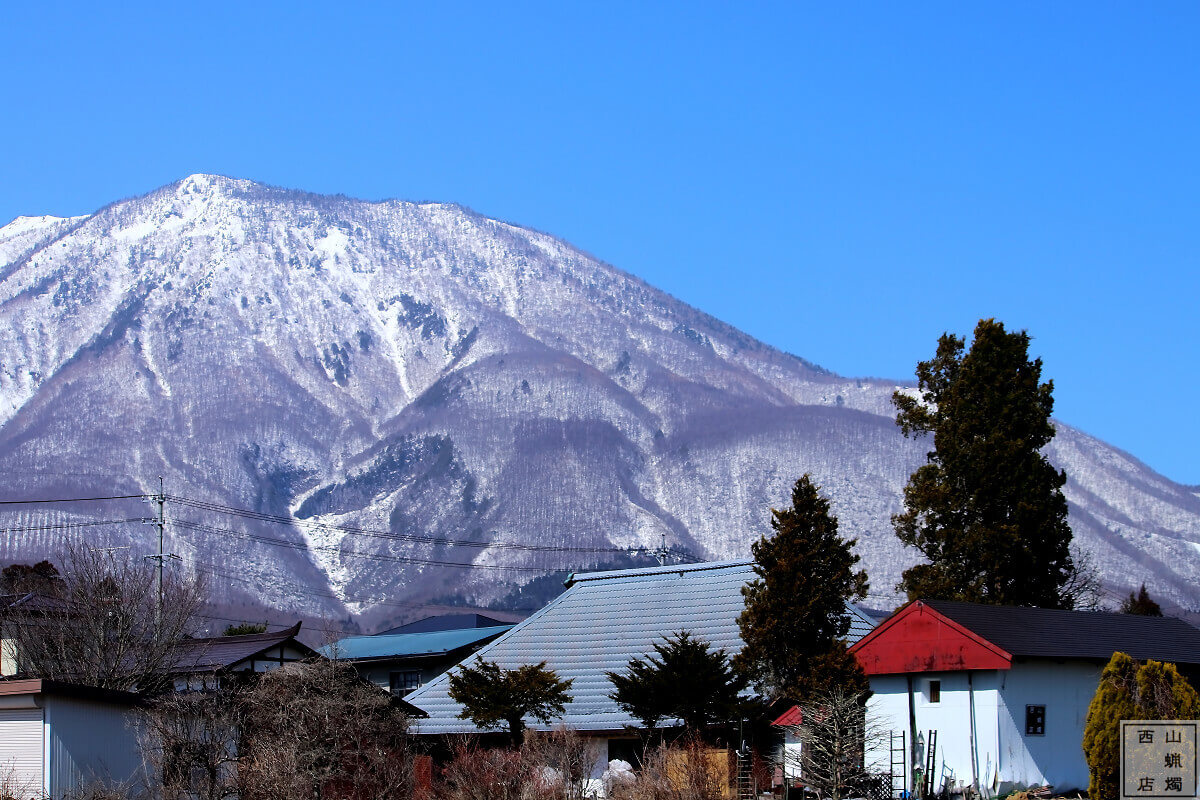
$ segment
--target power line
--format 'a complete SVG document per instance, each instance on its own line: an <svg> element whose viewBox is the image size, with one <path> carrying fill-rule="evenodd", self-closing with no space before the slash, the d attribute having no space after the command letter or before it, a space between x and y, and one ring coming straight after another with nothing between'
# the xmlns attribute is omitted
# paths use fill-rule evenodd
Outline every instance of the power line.
<svg viewBox="0 0 1200 800"><path fill-rule="evenodd" d="M204 533L215 533L269 545L285 547L301 551L318 551L332 553L338 555L375 561L476 569L488 569L508 571L546 572L552 568L467 563L393 555L384 553L369 553L346 549L333 545L312 545L307 543L290 541L206 525L192 521L172 519L169 524Z"/></svg>
<svg viewBox="0 0 1200 800"><path fill-rule="evenodd" d="M105 501L135 499L143 499L148 495L138 494L136 495L110 496L104 496L80 498L31 499L27 500L0 500L0 505L15 505L48 504Z"/></svg>
<svg viewBox="0 0 1200 800"><path fill-rule="evenodd" d="M629 548L611 547L579 547L564 545L541 545L497 540L487 541L454 539L423 534L403 534L387 530L298 519L291 516L266 513L180 496L162 493L81 498L67 498L0 501L0 505L20 505L132 499L147 501L168 501L199 510L294 527L307 526L314 529L389 540L442 546L537 552L561 552L585 554L632 554L640 551ZM685 550L665 547L657 551L659 557L668 556L690 563L701 561ZM443 566L457 566L457 562L418 561L412 563L426 563ZM542 571L538 568L526 568L530 571ZM102 524L121 524L117 522L106 522ZM469 565L479 568L488 565ZM512 568L494 567L498 569L518 569ZM126 520L133 523L140 520ZM48 526L46 530L56 529Z"/></svg>
<svg viewBox="0 0 1200 800"><path fill-rule="evenodd" d="M66 523L0 528L0 533L7 533L30 532L65 529L79 527L90 527L139 523L143 522L146 518L140 517L118 520L109 520L70 522Z"/></svg>
<svg viewBox="0 0 1200 800"><path fill-rule="evenodd" d="M205 501L199 501L183 497L168 495L167 500L192 508L261 521L297 527L305 526L316 529L390 540L450 546L520 550L543 552L566 552L595 554L604 553L629 553L629 548L609 547L576 547L564 545L539 545L496 540L488 541L454 539L423 534L403 534L388 530L299 519L294 517L247 510Z"/></svg>

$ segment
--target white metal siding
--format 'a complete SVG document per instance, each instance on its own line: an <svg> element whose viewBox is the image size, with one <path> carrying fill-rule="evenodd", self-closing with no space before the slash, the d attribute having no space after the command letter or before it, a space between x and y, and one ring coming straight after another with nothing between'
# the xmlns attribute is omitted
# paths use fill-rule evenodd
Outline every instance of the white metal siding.
<svg viewBox="0 0 1200 800"><path fill-rule="evenodd" d="M1102 666L1079 661L1060 663L1048 661L1017 663L1008 674L1001 695L999 730L1001 754L1001 790L1051 783L1057 793L1087 788L1088 770L1081 745L1088 708L1098 685ZM1045 733L1041 735L1025 735L1025 713L1027 704L1045 706Z"/></svg>
<svg viewBox="0 0 1200 800"><path fill-rule="evenodd" d="M19 798L37 797L41 795L43 787L43 717L41 708L26 709L0 709L0 794L6 791Z"/></svg>

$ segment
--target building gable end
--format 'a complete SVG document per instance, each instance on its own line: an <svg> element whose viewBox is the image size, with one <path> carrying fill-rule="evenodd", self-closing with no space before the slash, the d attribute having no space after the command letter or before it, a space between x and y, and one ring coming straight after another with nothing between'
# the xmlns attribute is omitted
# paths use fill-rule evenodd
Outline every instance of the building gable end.
<svg viewBox="0 0 1200 800"><path fill-rule="evenodd" d="M913 601L902 608L850 648L867 675L899 674L972 670L1008 670L1011 666L1013 655L920 601Z"/></svg>

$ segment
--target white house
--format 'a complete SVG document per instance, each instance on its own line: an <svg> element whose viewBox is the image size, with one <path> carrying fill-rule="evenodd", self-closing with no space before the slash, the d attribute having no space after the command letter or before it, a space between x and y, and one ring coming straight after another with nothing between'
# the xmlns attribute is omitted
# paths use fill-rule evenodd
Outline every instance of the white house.
<svg viewBox="0 0 1200 800"><path fill-rule="evenodd" d="M137 739L137 695L43 680L0 680L0 786L15 798L62 797L94 781L112 784L131 784L140 782L142 760Z"/></svg>
<svg viewBox="0 0 1200 800"><path fill-rule="evenodd" d="M883 771L895 763L904 774L904 787L913 789L915 770L931 774L935 791L943 786L975 785L986 797L1030 786L1052 785L1058 794L1088 787L1088 771L1081 745L1088 707L1098 686L1101 671L1114 652L1122 651L1137 659L1174 662L1187 674L1200 665L1200 631L1179 619L1106 613L979 605L939 601L914 601L904 606L850 648L870 678L873 693L867 712L892 735L892 752L883 741L869 757Z"/></svg>

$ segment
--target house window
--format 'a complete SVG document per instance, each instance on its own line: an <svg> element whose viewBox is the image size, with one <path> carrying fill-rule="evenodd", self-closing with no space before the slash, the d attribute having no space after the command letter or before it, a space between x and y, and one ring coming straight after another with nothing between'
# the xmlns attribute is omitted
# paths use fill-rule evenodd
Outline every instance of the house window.
<svg viewBox="0 0 1200 800"><path fill-rule="evenodd" d="M419 670L408 670L404 671L390 672L390 690L393 695L403 695L421 686L421 675Z"/></svg>
<svg viewBox="0 0 1200 800"><path fill-rule="evenodd" d="M1045 735L1045 705L1026 705L1026 718L1025 731L1026 735Z"/></svg>
<svg viewBox="0 0 1200 800"><path fill-rule="evenodd" d="M936 703L940 703L941 685L941 680L930 680L928 686L928 702L932 704Z"/></svg>

